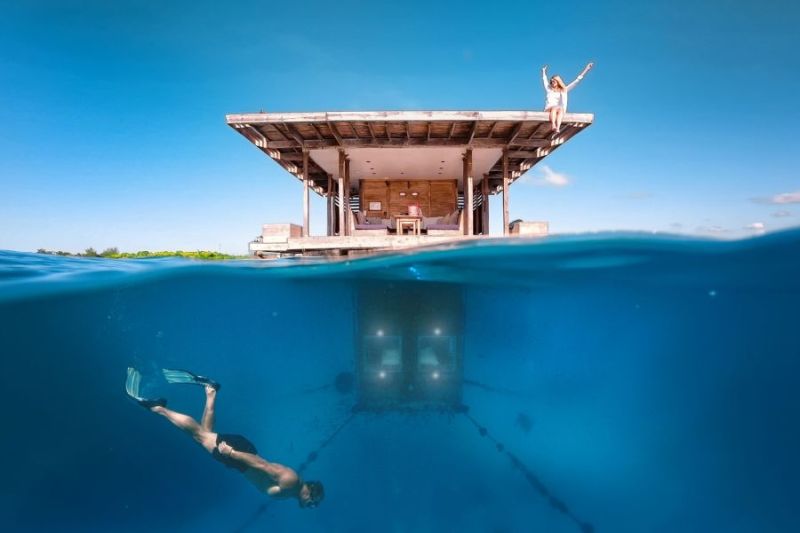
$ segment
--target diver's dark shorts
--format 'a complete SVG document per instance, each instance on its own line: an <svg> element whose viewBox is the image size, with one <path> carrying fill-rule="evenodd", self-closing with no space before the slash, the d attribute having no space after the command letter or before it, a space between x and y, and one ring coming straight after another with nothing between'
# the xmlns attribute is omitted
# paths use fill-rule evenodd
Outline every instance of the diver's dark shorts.
<svg viewBox="0 0 800 533"><path fill-rule="evenodd" d="M224 441L236 451L244 452L253 454L257 454L256 447L246 437L236 434L218 434L216 440L217 445ZM243 473L249 468L241 462L223 455L215 448L212 453L213 458L230 468L236 469Z"/></svg>

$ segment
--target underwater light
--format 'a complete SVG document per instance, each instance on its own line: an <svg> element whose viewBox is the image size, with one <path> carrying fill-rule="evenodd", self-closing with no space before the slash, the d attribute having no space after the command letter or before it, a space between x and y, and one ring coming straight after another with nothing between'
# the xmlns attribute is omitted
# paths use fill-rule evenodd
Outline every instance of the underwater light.
<svg viewBox="0 0 800 533"><path fill-rule="evenodd" d="M436 335L440 335L441 333L441 329L439 328L435 328L434 330L434 334Z"/></svg>
<svg viewBox="0 0 800 533"><path fill-rule="evenodd" d="M438 380L440 376L437 370L432 373L432 377L434 380Z"/></svg>
<svg viewBox="0 0 800 533"><path fill-rule="evenodd" d="M376 334L378 335L376 336L383 336L384 334L383 330L382 329L378 329L380 330L377 330Z"/></svg>
<svg viewBox="0 0 800 533"><path fill-rule="evenodd" d="M381 379L385 379L386 377L386 373L385 371L381 371L378 373L378 377Z"/></svg>

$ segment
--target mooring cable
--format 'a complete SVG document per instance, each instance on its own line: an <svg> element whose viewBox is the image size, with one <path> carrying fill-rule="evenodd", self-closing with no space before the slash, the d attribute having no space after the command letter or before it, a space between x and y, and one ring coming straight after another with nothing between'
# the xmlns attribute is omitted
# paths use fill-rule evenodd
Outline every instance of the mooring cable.
<svg viewBox="0 0 800 533"><path fill-rule="evenodd" d="M320 452L329 445L334 439L355 417L358 411L351 410L349 416L340 424L336 428L326 439L312 451L308 455L301 465L296 470L299 475L312 463L317 460ZM244 531L256 522L267 510L272 502L268 501L259 506L244 523L234 530L233 533L240 533Z"/></svg>
<svg viewBox="0 0 800 533"><path fill-rule="evenodd" d="M555 497L552 493L536 474L515 455L507 450L504 444L491 435L485 426L482 425L469 414L468 410L463 410L463 414L477 429L481 437L486 438L493 442L498 453L505 454L510 459L513 466L522 473L526 480L542 497L553 508L566 516L574 522L580 529L582 533L594 533L594 526L590 523L580 520L568 507L563 501Z"/></svg>

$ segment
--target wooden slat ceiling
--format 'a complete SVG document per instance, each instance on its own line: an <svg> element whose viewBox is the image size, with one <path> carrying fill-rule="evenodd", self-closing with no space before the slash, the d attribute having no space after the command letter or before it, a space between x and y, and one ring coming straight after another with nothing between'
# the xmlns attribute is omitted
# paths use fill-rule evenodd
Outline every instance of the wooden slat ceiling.
<svg viewBox="0 0 800 533"><path fill-rule="evenodd" d="M422 148L455 146L477 150L484 148L508 148L510 177L513 182L563 144L593 122L593 114L566 114L560 134L555 134L549 124L547 113L526 111L432 111L426 112L401 111L397 112L287 113L263 113L226 115L226 122L297 178L302 179L302 150L344 150L346 154L349 149L386 147L407 149L411 152ZM313 190L324 197L328 194L328 174L311 157L309 171ZM495 194L502 191L502 157L491 168L488 174L490 193ZM477 184L483 176L475 176Z"/></svg>

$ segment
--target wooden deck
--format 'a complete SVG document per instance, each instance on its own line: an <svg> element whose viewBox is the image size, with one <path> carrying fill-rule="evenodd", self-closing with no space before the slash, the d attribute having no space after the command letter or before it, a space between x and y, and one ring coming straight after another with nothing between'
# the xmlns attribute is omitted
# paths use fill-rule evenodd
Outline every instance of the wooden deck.
<svg viewBox="0 0 800 533"><path fill-rule="evenodd" d="M450 235L445 236L411 235L386 235L384 236L327 236L290 238L282 242L261 242L255 241L250 243L250 252L257 257L274 257L294 255L324 255L337 256L360 255L371 253L433 246L488 238L484 236Z"/></svg>

